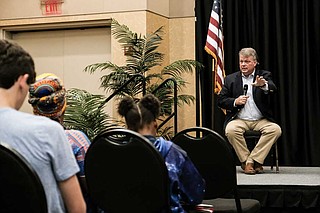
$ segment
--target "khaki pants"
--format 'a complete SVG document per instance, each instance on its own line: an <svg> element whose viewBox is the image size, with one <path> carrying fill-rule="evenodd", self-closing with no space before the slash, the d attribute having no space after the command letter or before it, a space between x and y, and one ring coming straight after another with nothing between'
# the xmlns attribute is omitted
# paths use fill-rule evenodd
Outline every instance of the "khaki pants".
<svg viewBox="0 0 320 213"><path fill-rule="evenodd" d="M231 121L227 124L225 132L226 136L233 147L241 163L245 162L248 163L254 163L254 161L263 164L265 159L273 145L280 136L281 134L281 129L279 125L275 123L271 122L266 119L262 119L257 121L251 121L239 119L236 119ZM250 153L245 140L243 134L247 130L253 130L261 132L261 136L258 142L254 148Z"/></svg>

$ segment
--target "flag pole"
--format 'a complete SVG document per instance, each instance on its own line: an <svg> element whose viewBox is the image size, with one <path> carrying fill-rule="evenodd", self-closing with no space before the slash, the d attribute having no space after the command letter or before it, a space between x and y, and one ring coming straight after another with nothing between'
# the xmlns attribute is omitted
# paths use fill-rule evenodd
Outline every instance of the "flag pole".
<svg viewBox="0 0 320 213"><path fill-rule="evenodd" d="M200 72L199 68L196 68L195 83L195 90L196 108L196 126L199 127L200 127ZM195 29L197 29L197 13L195 13ZM195 2L194 4L195 6L194 11L196 11L197 4L196 0L193 1ZM195 48L197 45L197 39L195 39Z"/></svg>
<svg viewBox="0 0 320 213"><path fill-rule="evenodd" d="M200 91L199 86L200 88L200 82L199 84L200 79L199 74L200 76L199 68L197 68L196 71L196 77L195 81L197 82L195 84L196 88L196 92L195 90L196 94L196 126L199 127L200 127L200 96L199 98L200 94L199 95Z"/></svg>

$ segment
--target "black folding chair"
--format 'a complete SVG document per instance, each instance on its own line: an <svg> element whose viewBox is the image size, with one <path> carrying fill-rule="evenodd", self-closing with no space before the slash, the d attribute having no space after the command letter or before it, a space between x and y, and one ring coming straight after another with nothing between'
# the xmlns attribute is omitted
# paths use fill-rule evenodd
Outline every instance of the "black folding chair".
<svg viewBox="0 0 320 213"><path fill-rule="evenodd" d="M44 213L48 212L47 207L47 203L44 189L42 184L38 176L29 163L25 159L25 158L12 148L8 145L4 143L0 143L0 213L24 213L28 212L37 213Z"/></svg>
<svg viewBox="0 0 320 213"><path fill-rule="evenodd" d="M172 141L178 145L187 152L188 155L195 165L200 173L206 181L206 191L204 204L210 204L214 207L214 212L260 212L260 204L258 200L250 199L240 199L238 195L237 187L236 166L231 149L223 137L216 132L207 128L199 127L193 127L181 131L173 137Z"/></svg>
<svg viewBox="0 0 320 213"><path fill-rule="evenodd" d="M111 129L96 138L90 146L86 154L85 161L85 172L88 191L94 205L98 208L110 213L134 212L145 213L163 213L170 212L169 182L167 169L164 160L154 145L141 135L135 132L125 129Z"/></svg>

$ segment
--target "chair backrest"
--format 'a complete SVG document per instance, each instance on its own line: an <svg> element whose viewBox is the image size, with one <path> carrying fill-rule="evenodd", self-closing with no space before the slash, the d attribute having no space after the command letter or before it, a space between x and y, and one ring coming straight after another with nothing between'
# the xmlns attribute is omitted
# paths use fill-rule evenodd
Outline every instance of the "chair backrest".
<svg viewBox="0 0 320 213"><path fill-rule="evenodd" d="M90 197L95 205L109 213L116 212L146 212L150 213L157 212L169 212L170 206L169 185L168 172L164 160L154 145L141 135L135 132L125 129L113 129L107 131L95 139L90 146L86 154L85 161L85 172L88 190Z"/></svg>
<svg viewBox="0 0 320 213"><path fill-rule="evenodd" d="M206 190L205 199L212 199L221 197L221 196L236 192L237 182L236 171L236 167L231 150L224 138L216 132L207 128L199 127L192 127L181 131L173 137L172 141L186 151L188 155L206 182Z"/></svg>
<svg viewBox="0 0 320 213"><path fill-rule="evenodd" d="M25 159L25 158L12 148L8 145L4 143L0 143L0 213L11 213L13 212L18 213L23 212L44 213L48 212L46 198L43 186L38 176L29 163Z"/></svg>

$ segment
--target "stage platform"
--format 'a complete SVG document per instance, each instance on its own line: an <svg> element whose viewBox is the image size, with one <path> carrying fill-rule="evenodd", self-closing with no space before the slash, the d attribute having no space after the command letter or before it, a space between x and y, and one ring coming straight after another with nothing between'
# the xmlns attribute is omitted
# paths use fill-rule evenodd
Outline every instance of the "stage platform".
<svg viewBox="0 0 320 213"><path fill-rule="evenodd" d="M237 177L239 193L241 198L251 198L259 200L262 206L262 212L276 212L287 213L291 212L298 213L302 213L306 212L311 213L320 213L320 167L288 167L280 166L280 170L277 174L274 167L272 171L269 165L264 167L265 172L263 174L249 175L244 174L240 166L237 166Z"/></svg>

